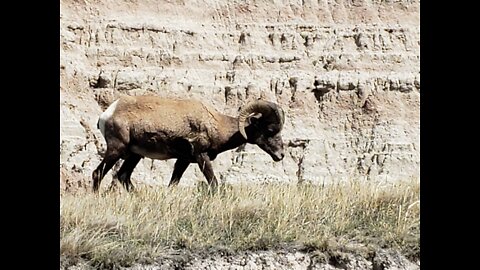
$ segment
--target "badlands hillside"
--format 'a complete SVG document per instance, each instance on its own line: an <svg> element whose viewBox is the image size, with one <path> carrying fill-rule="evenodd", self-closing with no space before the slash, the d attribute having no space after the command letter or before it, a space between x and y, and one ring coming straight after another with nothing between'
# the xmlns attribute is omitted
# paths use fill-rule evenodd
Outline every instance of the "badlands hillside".
<svg viewBox="0 0 480 270"><path fill-rule="evenodd" d="M60 17L60 125L60 165L62 190L91 186L90 172L98 165L106 144L96 126L99 114L121 93L136 95L148 93L163 96L197 98L234 117L246 101L260 97L279 103L287 113L283 136L286 146L286 159L277 163L257 147L251 145L219 155L213 166L220 181L229 183L262 182L301 182L328 183L357 179L369 181L390 182L419 177L419 160L420 50L419 1L401 0L335 0L260 1L248 0L223 1L209 0L176 1L130 0L61 0ZM175 160L157 161L143 158L131 177L134 185L167 185ZM190 166L180 184L191 185L204 180L197 166ZM105 187L111 179L110 173L101 184Z"/></svg>
<svg viewBox="0 0 480 270"><path fill-rule="evenodd" d="M420 167L420 0L257 0L60 0L60 120L61 254L60 269L296 269L419 269L419 191L418 182ZM286 114L283 136L287 157L277 163L256 146L248 145L219 155L213 164L218 180L224 183L302 183L327 184L348 182L356 189L345 189L339 185L289 185L286 189L319 188L316 193L276 192L262 196L267 188L285 190L285 185L268 185L255 191L255 185L243 186L254 190L243 194L231 189L222 196L202 196L202 185L196 185L205 179L196 166L189 166L180 184L188 187L173 190L145 187L138 194L112 193L99 197L91 193L91 174L98 164L105 149L105 142L96 126L99 115L121 94L135 95L150 94L168 97L196 98L229 115L237 116L240 107L251 99L262 98L281 104ZM169 182L175 160L155 161L143 158L132 175L134 186L164 186ZM224 252L218 243L229 242L220 234L231 231L246 244L255 247L254 236L277 242L300 241L304 248L298 250L294 243L283 249L242 249L235 253ZM200 253L182 243L189 238L193 244L204 244L215 238L213 251ZM222 224L229 213L238 228ZM102 183L102 190L108 188L112 179L110 172ZM211 207L197 212L198 202ZM399 188L404 179L416 184ZM335 191L331 197L324 195L330 186ZM315 249L304 244L317 241ZM199 224L195 230L185 224ZM272 232L263 237L262 230ZM212 226L200 225L211 221Z"/></svg>

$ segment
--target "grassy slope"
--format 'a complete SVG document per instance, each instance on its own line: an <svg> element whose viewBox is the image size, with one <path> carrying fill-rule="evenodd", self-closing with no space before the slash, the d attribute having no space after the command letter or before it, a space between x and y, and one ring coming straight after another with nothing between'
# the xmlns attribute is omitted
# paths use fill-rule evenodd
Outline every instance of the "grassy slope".
<svg viewBox="0 0 480 270"><path fill-rule="evenodd" d="M420 220L419 186L418 179L384 187L366 182L353 182L324 187L309 185L264 185L224 186L213 195L202 185L194 188L179 187L172 189L161 187L140 188L134 193L114 192L97 195L87 192L72 194L61 194L61 220L60 227L62 260L73 262L78 259L86 260L93 265L108 264L128 265L140 258L149 260L159 256L167 249L205 250L212 247L239 250L273 249L295 244L314 249L325 250L343 247L348 243L359 243L371 248L390 247L398 249L411 258L419 257L419 234Z"/></svg>

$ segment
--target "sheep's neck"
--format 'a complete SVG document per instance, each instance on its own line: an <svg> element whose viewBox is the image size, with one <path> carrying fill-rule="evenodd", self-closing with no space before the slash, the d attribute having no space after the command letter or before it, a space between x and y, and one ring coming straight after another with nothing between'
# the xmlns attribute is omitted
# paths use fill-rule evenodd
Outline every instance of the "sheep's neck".
<svg viewBox="0 0 480 270"><path fill-rule="evenodd" d="M238 119L233 117L226 116L223 127L225 128L222 138L221 138L217 149L219 153L238 147L248 141L243 137L239 131L238 126Z"/></svg>

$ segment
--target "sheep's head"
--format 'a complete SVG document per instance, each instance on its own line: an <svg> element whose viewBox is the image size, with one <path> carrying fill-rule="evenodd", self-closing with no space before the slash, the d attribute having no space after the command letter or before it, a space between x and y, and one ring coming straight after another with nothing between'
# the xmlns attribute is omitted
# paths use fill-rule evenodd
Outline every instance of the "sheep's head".
<svg viewBox="0 0 480 270"><path fill-rule="evenodd" d="M270 155L274 161L279 161L283 159L284 155L283 143L281 133L285 119L283 110L277 105L271 102L260 100L256 100L246 105L240 112L238 122L239 131L248 142L253 144L257 144L259 147ZM246 125L248 123L248 135L247 137Z"/></svg>

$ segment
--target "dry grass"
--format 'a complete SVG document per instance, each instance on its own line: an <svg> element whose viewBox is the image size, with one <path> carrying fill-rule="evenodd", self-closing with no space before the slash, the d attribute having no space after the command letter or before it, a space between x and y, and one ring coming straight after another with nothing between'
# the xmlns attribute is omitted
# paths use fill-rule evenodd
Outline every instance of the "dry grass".
<svg viewBox="0 0 480 270"><path fill-rule="evenodd" d="M95 194L87 192L61 194L60 226L62 259L72 261L81 258L94 265L128 265L140 259L154 259L168 249L206 250L218 247L234 251L239 250L272 249L293 245L301 245L310 249L326 250L335 246L341 247L348 243L360 243L366 246L397 248L410 257L417 257L419 253L419 234L420 220L419 186L418 179L384 187L367 182L353 182L323 187L305 184L301 185L261 185L223 186L213 194L202 185L194 188L179 187L171 189L164 187L139 188L135 193L117 192Z"/></svg>

